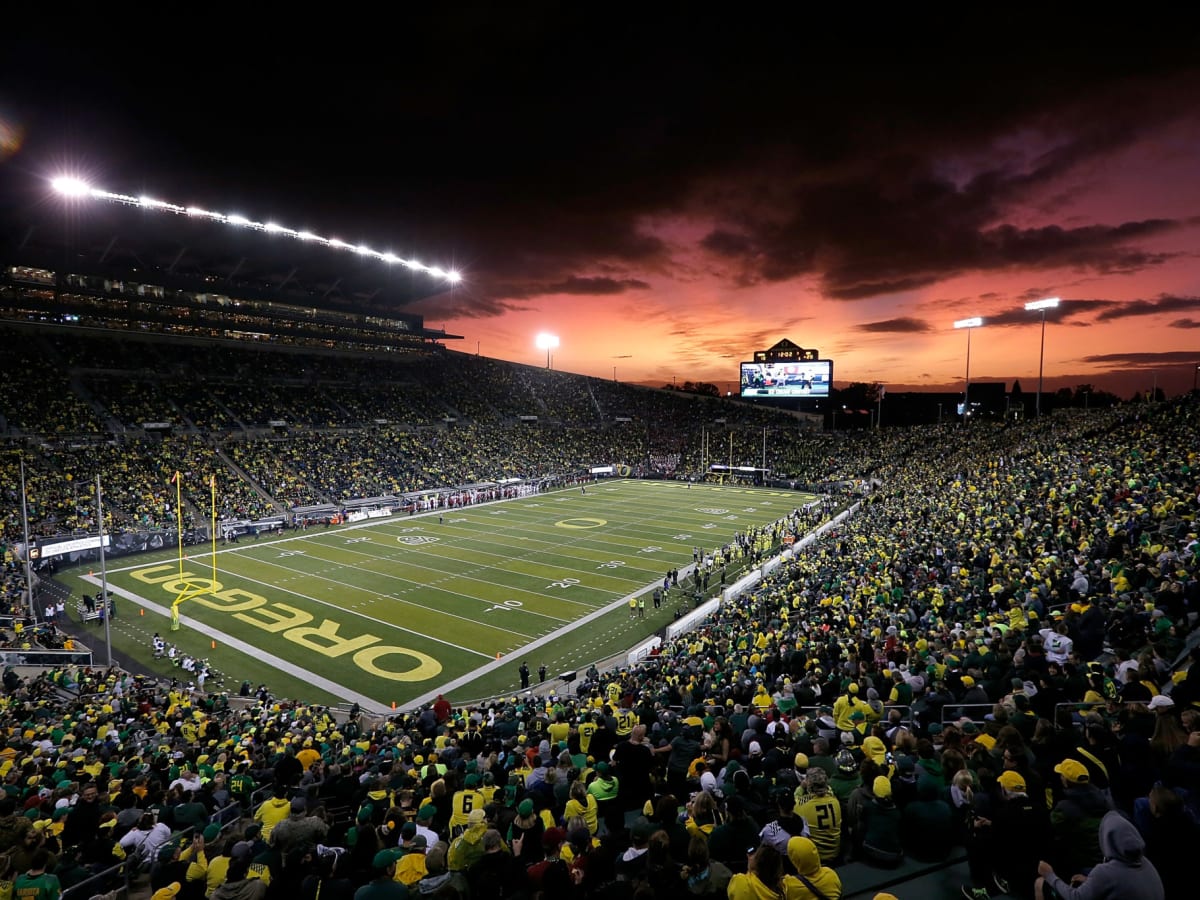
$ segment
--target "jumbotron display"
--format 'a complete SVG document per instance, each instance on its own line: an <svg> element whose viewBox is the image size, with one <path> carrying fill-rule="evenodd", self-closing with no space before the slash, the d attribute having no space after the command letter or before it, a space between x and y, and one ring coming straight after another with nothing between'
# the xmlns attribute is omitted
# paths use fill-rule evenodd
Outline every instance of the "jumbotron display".
<svg viewBox="0 0 1200 900"><path fill-rule="evenodd" d="M740 395L744 398L823 398L829 396L832 382L833 360L827 360L764 362L741 362Z"/></svg>

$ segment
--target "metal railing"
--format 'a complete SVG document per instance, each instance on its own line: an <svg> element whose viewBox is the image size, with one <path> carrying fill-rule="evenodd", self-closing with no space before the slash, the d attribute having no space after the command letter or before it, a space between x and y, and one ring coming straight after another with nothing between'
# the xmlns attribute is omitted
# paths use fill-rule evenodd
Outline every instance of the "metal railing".
<svg viewBox="0 0 1200 900"><path fill-rule="evenodd" d="M986 715L994 711L996 704L992 702L971 704L957 703L946 703L942 708L940 721L942 725L955 723L965 717L976 723L984 723ZM973 709L986 711L979 715L965 715L963 711ZM956 715L949 714L956 711Z"/></svg>
<svg viewBox="0 0 1200 900"><path fill-rule="evenodd" d="M63 890L60 900L84 900L98 894L113 893L117 898L130 896L134 880L143 872L148 872L149 868L142 868L140 849L132 852L122 861L87 878ZM222 833L240 820L242 814L240 804L235 801L210 814L204 825L215 823L220 825ZM176 842L191 836L201 826L189 826L171 834L167 843ZM120 882L112 884L118 877Z"/></svg>

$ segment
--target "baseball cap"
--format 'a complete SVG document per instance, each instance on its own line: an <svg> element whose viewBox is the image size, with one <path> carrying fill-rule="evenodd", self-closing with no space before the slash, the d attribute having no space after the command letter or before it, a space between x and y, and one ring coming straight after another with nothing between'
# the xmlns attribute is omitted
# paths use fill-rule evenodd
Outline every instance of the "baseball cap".
<svg viewBox="0 0 1200 900"><path fill-rule="evenodd" d="M1073 759L1066 759L1056 766L1054 771L1062 776L1068 781L1072 783L1085 783L1090 781L1090 776L1088 771L1083 764Z"/></svg>
<svg viewBox="0 0 1200 900"><path fill-rule="evenodd" d="M391 848L378 851L371 862L376 869L386 869L400 859L405 854L397 848Z"/></svg>
<svg viewBox="0 0 1200 900"><path fill-rule="evenodd" d="M544 832L542 838L543 850L556 850L566 839L566 833L563 828L555 827L551 827Z"/></svg>
<svg viewBox="0 0 1200 900"><path fill-rule="evenodd" d="M794 762L795 769L807 769L809 766L809 759L807 755L802 752L795 753Z"/></svg>
<svg viewBox="0 0 1200 900"><path fill-rule="evenodd" d="M1172 698L1163 694L1159 694L1152 698L1148 705L1149 709L1154 710L1169 710L1174 708L1175 704Z"/></svg>
<svg viewBox="0 0 1200 900"><path fill-rule="evenodd" d="M1023 777L1016 771L1009 770L1002 773L997 780L1000 785L1009 791L1020 792L1026 791L1026 783Z"/></svg>
<svg viewBox="0 0 1200 900"><path fill-rule="evenodd" d="M880 775L875 778L872 787L872 791L875 797L882 799L892 797L892 786L890 781L887 777Z"/></svg>
<svg viewBox="0 0 1200 900"><path fill-rule="evenodd" d="M254 844L249 841L240 841L233 845L230 856L233 860L241 862L248 862L253 858Z"/></svg>

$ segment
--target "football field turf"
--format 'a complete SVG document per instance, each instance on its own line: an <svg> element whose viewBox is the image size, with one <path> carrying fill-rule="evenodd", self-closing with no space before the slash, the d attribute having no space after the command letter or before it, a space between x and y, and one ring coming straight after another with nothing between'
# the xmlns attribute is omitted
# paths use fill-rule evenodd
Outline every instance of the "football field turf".
<svg viewBox="0 0 1200 900"><path fill-rule="evenodd" d="M816 498L799 492L662 481L610 481L501 502L413 516L402 516L337 527L319 527L219 547L214 560L206 548L187 546L182 566L176 554L115 559L106 574L119 608L112 625L114 646L144 660L156 630L182 651L208 658L225 676L224 689L234 690L243 679L267 685L276 695L323 703L349 699L374 709L405 708L441 690L459 701L515 691L523 659L535 674L543 663L552 677L634 647L690 606L690 592L674 591L658 611L647 592L645 618L631 617L628 598L661 582L666 571L691 565L694 547L710 553L738 532L774 521ZM95 568L65 579L75 591L100 584ZM170 608L179 597L180 628L171 631ZM172 671L165 660L151 663L165 673ZM102 638L90 644L102 660ZM719 586L714 574L709 594Z"/></svg>

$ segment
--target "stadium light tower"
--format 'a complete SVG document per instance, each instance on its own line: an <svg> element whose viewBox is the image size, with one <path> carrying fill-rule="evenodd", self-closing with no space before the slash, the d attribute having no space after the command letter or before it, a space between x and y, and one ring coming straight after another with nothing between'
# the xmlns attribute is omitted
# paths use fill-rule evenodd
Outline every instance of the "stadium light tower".
<svg viewBox="0 0 1200 900"><path fill-rule="evenodd" d="M1047 309L1057 308L1061 302L1059 297L1054 297L1025 303L1026 311L1041 311L1041 342L1039 358L1039 376L1036 403L1036 411L1035 418L1040 418L1040 408L1043 384L1044 358L1044 346L1046 315Z"/></svg>
<svg viewBox="0 0 1200 900"><path fill-rule="evenodd" d="M551 354L553 350L558 348L560 344L559 336L545 332L537 334L535 340L535 344L537 348L546 350L547 360L546 368L550 370L552 357Z"/></svg>
<svg viewBox="0 0 1200 900"><path fill-rule="evenodd" d="M963 414L963 424L967 425L969 414L969 384L971 333L974 328L983 326L984 320L980 317L973 317L955 321L952 326L957 329L966 329L968 334L967 343Z"/></svg>

